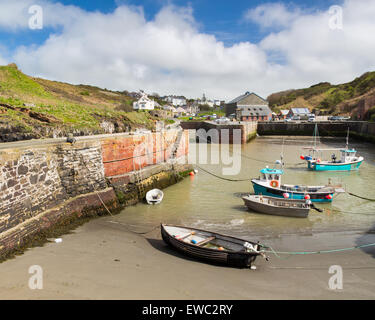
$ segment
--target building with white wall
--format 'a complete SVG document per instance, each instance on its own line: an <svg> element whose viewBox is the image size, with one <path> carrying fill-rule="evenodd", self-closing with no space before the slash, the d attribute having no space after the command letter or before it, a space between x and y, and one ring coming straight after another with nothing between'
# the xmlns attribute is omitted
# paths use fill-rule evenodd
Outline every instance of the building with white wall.
<svg viewBox="0 0 375 320"><path fill-rule="evenodd" d="M143 92L142 91L142 95L138 101L133 102L133 109L136 110L153 110L155 107L155 101L151 99Z"/></svg>

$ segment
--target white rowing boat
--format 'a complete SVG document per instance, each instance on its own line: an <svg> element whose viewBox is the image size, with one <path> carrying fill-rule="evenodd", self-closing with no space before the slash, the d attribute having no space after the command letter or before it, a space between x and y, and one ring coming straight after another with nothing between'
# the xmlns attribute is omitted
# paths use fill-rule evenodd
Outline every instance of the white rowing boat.
<svg viewBox="0 0 375 320"><path fill-rule="evenodd" d="M148 204L159 204L163 199L164 194L161 190L157 189L152 189L146 193L146 200Z"/></svg>

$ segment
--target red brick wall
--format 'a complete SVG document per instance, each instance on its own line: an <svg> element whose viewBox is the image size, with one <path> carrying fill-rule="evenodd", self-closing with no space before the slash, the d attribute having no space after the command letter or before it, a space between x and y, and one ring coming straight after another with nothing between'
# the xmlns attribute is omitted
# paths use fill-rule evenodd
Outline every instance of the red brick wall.
<svg viewBox="0 0 375 320"><path fill-rule="evenodd" d="M170 130L165 132L159 132L140 135L132 135L102 140L102 152L105 174L106 177L110 177L120 175L151 165L163 162L170 159L173 147L177 137L178 131L176 130ZM188 131L185 130L180 143L177 153L177 158L188 154Z"/></svg>

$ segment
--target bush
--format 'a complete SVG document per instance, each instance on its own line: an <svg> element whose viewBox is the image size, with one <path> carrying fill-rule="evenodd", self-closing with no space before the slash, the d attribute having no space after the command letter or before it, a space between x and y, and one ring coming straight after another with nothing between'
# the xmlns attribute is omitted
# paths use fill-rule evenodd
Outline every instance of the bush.
<svg viewBox="0 0 375 320"><path fill-rule="evenodd" d="M213 109L213 108L206 104L202 105L199 106L199 107L201 111L209 111Z"/></svg>
<svg viewBox="0 0 375 320"><path fill-rule="evenodd" d="M132 112L133 110L133 105L132 107L131 103L126 102L122 102L116 109L120 111L128 112Z"/></svg>

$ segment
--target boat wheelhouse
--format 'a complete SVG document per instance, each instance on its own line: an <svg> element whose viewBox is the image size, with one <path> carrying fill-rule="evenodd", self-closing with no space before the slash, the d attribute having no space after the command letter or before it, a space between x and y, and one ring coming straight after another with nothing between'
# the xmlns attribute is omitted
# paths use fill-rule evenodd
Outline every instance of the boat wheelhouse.
<svg viewBox="0 0 375 320"><path fill-rule="evenodd" d="M251 180L254 190L255 194L281 198L299 199L300 200L305 199L305 195L309 195L312 202L332 202L333 196L336 192L342 192L336 190L335 187L329 185L325 186L309 186L299 185L281 184L281 177L283 173L284 173L282 169L271 169L267 167L259 171L262 174L259 178Z"/></svg>

